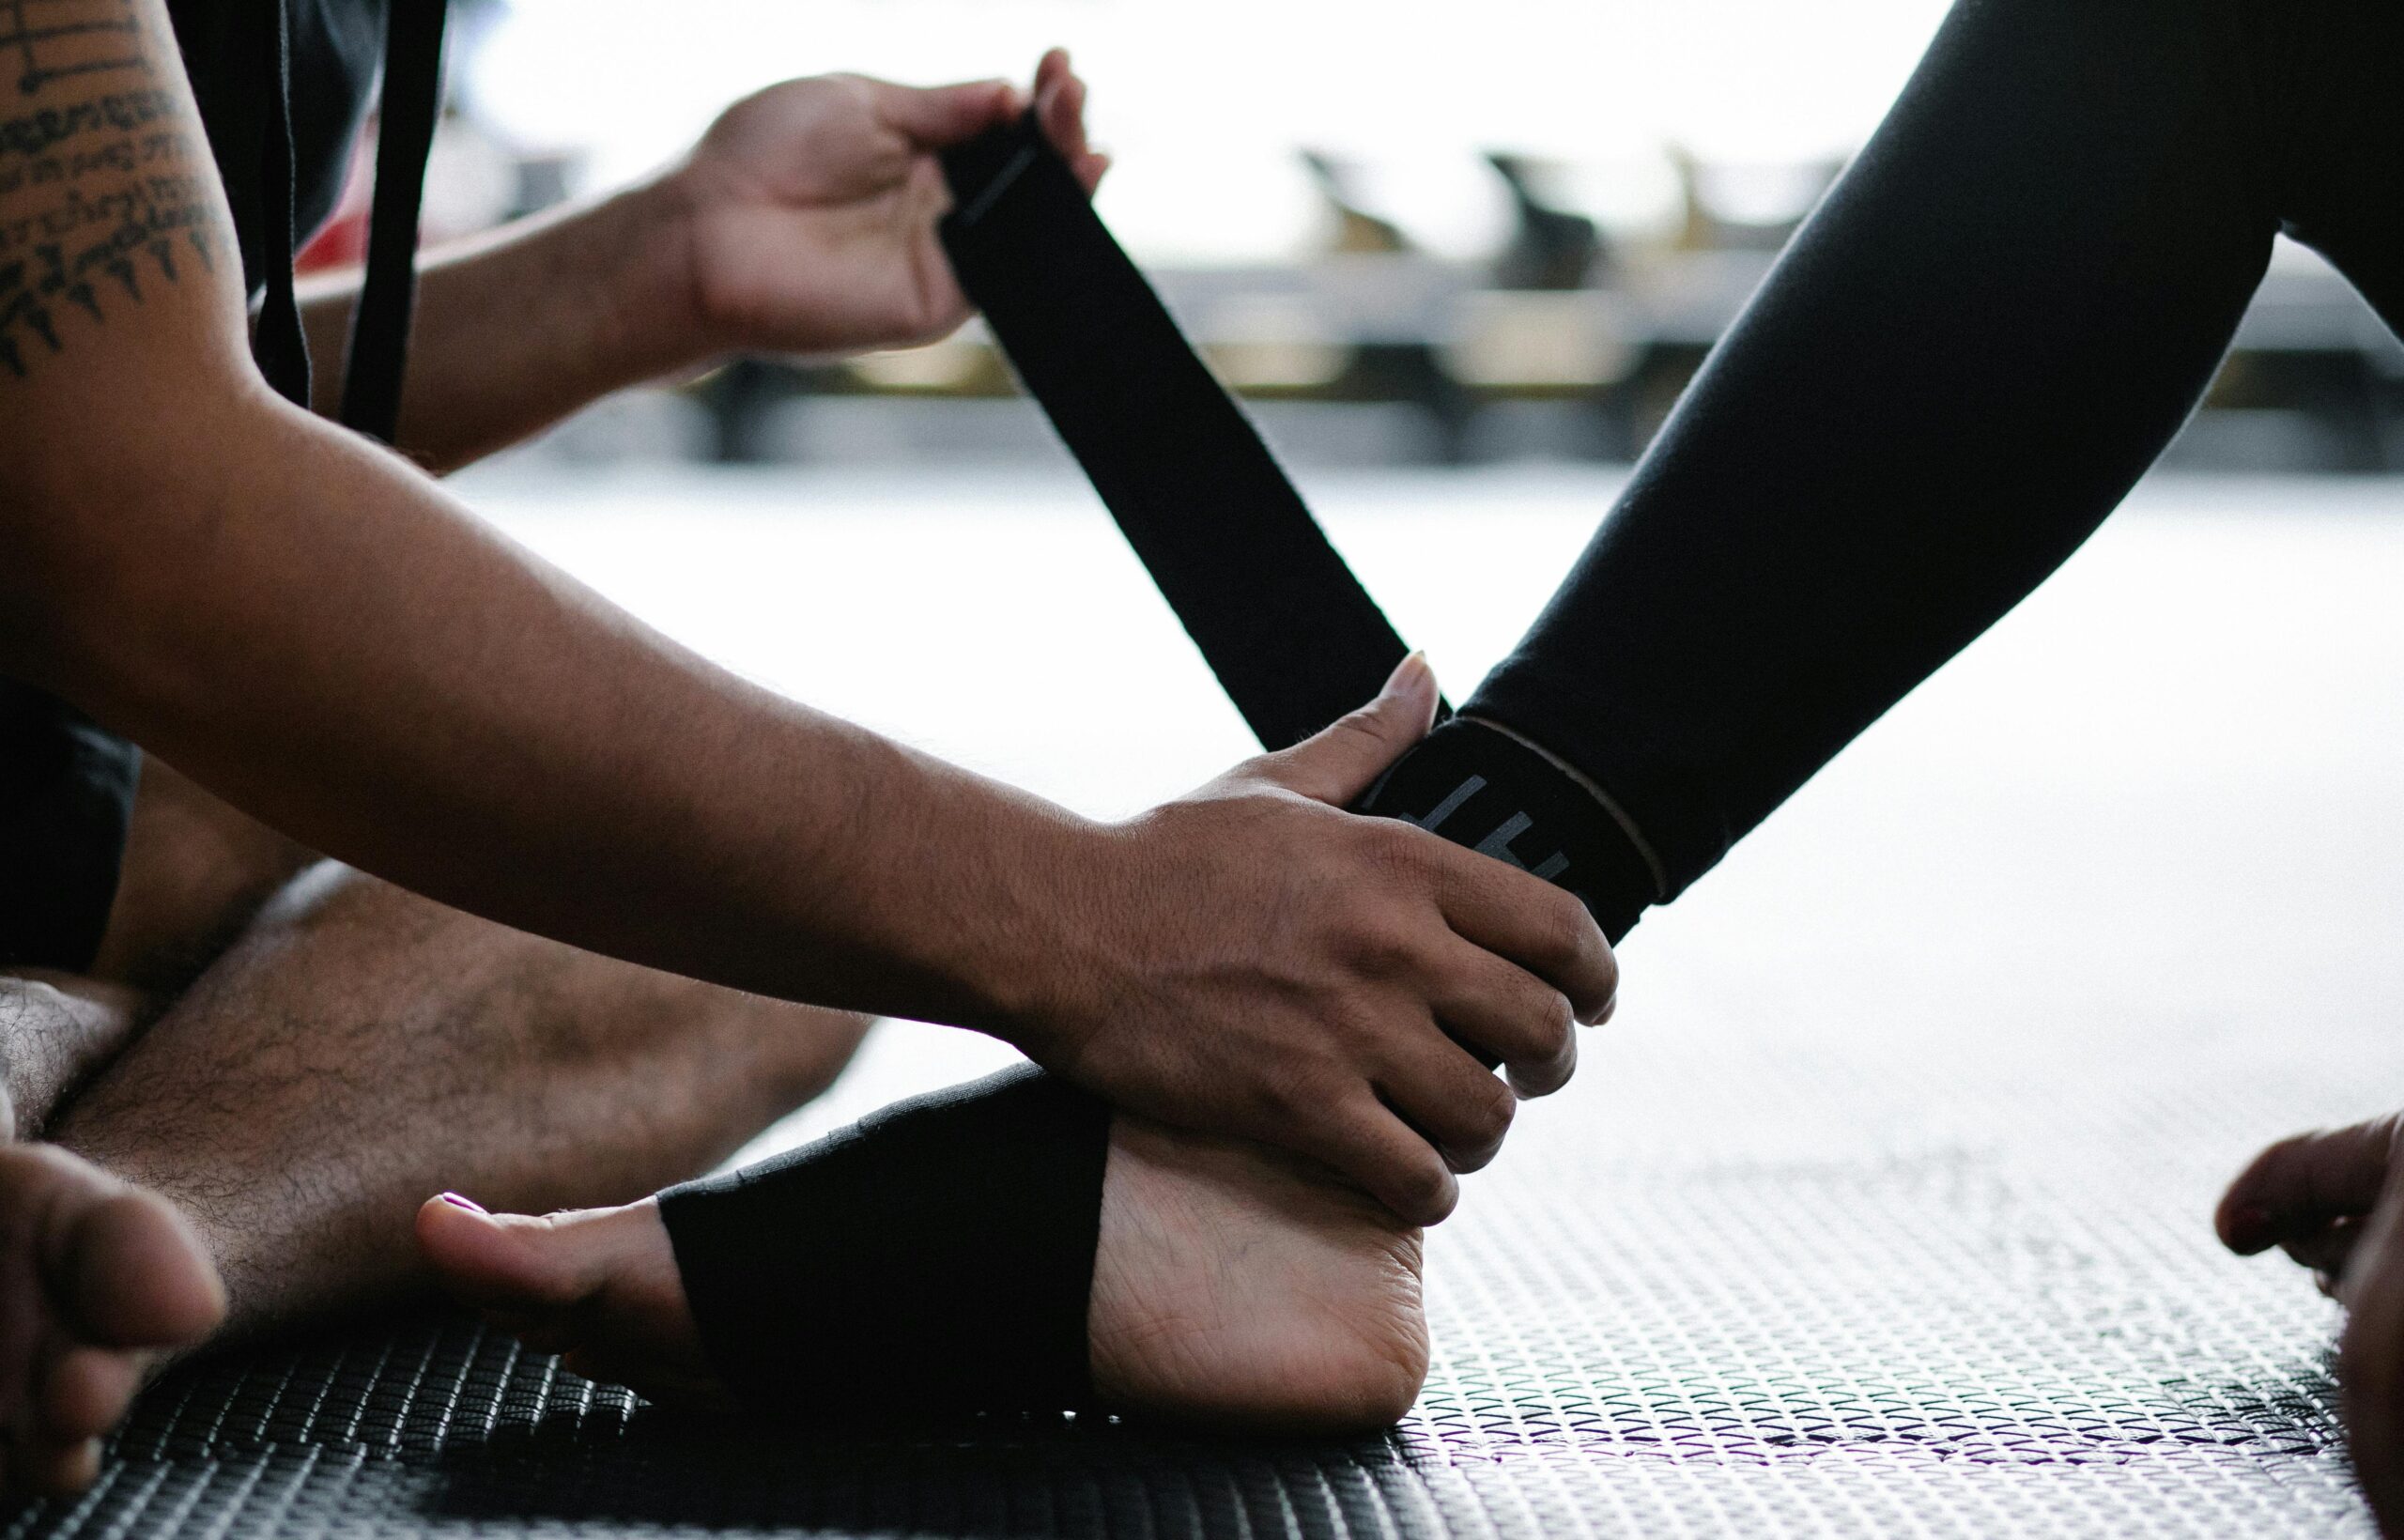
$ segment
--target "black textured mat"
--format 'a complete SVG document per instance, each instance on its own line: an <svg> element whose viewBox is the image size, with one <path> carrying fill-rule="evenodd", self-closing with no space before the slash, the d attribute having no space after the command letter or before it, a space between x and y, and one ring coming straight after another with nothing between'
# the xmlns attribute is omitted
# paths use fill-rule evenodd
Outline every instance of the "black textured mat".
<svg viewBox="0 0 2404 1540"><path fill-rule="evenodd" d="M1351 1536L1421 1540L1611 1534L2252 1535L2366 1533L2341 1457L2326 1358L2334 1315L2289 1269L2222 1256L2199 1214L2215 1180L2264 1130L2356 1102L2337 1052L2273 1058L2257 1037L2129 1017L1956 1043L1935 1066L1898 1052L1898 1032L1803 1026L1731 1040L1628 1038L1589 1055L1588 1075L1609 1089L1527 1111L1514 1149L1429 1244L1437 1369L1414 1415L1392 1436L1333 1444L1211 1442L1107 1425L994 1424L946 1433L848 1440L677 1421L450 1318L186 1368L144 1401L94 1494L21 1515L10 1537L763 1532L865 1536Z"/></svg>

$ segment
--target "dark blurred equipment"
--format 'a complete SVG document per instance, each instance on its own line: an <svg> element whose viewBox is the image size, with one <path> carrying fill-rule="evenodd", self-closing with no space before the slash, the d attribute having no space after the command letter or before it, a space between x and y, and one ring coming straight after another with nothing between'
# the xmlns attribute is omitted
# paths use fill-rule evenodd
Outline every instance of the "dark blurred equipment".
<svg viewBox="0 0 2404 1540"><path fill-rule="evenodd" d="M1335 226L1328 250L1346 254L1406 253L1412 245L1397 223L1367 210L1354 187L1351 168L1322 151L1304 149L1300 156L1334 216Z"/></svg>
<svg viewBox="0 0 2404 1540"><path fill-rule="evenodd" d="M1493 282L1499 289L1561 291L1587 287L1599 278L1608 256L1598 225L1588 216L1550 206L1534 186L1540 168L1526 157L1491 151L1486 159L1511 192L1517 221L1510 241L1495 260Z"/></svg>

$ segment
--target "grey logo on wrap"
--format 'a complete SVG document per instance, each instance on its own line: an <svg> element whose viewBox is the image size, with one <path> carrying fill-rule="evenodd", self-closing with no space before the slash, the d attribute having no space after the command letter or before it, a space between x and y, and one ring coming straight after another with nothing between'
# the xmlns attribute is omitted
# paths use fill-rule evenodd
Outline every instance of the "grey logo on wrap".
<svg viewBox="0 0 2404 1540"><path fill-rule="evenodd" d="M1472 847L1476 852L1527 870L1538 878L1554 881L1571 865L1565 855L1557 852L1532 868L1511 848L1513 842L1533 826L1533 819L1524 811L1514 813ZM1471 775L1423 818L1401 813L1402 820L1435 834L1472 798L1488 784L1485 777Z"/></svg>

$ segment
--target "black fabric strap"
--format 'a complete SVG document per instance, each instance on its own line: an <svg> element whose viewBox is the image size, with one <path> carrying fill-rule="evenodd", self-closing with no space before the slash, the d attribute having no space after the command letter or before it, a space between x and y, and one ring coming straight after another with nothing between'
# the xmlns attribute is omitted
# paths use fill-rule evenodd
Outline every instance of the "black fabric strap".
<svg viewBox="0 0 2404 1540"><path fill-rule="evenodd" d="M1369 700L1405 654L1404 644L1327 538L1235 402L1209 373L1139 271L1111 237L1031 114L946 153L943 164L956 203L941 232L960 280L1240 711L1267 747L1287 747ZM1651 868L1617 822L1574 778L1503 733L1454 721L1440 704L1438 731L1403 757L1356 810L1405 819L1488 855L1523 867L1577 893L1615 942L1657 893Z"/></svg>
<svg viewBox="0 0 2404 1540"><path fill-rule="evenodd" d="M1396 818L1554 883L1580 900L1613 944L1624 938L1657 895L1657 881L1642 855L1588 791L1540 753L1480 722L1456 717L1438 727L1390 770L1355 808L1365 814Z"/></svg>
<svg viewBox="0 0 2404 1540"><path fill-rule="evenodd" d="M347 426L388 443L395 440L415 290L415 265L425 172L441 103L441 55L448 0L391 0L366 270L352 323L340 419Z"/></svg>
<svg viewBox="0 0 2404 1540"><path fill-rule="evenodd" d="M1027 1066L895 1105L812 1145L749 1168L667 1190L658 1198L693 1317L709 1361L746 1407L763 1414L803 1419L922 1418L968 1413L1081 1409L1092 1402L1086 1325L1108 1143L1109 1108L1086 1094Z"/></svg>
<svg viewBox="0 0 2404 1540"><path fill-rule="evenodd" d="M269 94L260 146L261 216L266 228L262 275L266 290L254 338L254 355L264 377L279 394L306 408L311 397L311 362L299 312L295 285L297 172L290 89L290 27L285 0L265 0L259 11L264 76Z"/></svg>
<svg viewBox="0 0 2404 1540"><path fill-rule="evenodd" d="M1266 747L1285 748L1369 701L1406 654L1404 643L1321 531L1250 422L1198 359L1153 291L1093 211L1085 192L1030 116L948 151L942 160L955 203L941 230L955 272L1244 718Z"/></svg>

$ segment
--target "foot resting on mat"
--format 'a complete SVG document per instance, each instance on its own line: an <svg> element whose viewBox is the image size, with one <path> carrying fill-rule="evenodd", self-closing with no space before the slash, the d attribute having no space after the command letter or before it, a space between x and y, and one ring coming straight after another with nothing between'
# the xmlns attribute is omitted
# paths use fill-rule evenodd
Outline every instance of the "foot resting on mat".
<svg viewBox="0 0 2404 1540"><path fill-rule="evenodd" d="M1421 1237L1375 1202L1259 1147L1209 1139L1120 1116L1111 1124L1086 1325L1095 1403L1106 1409L1245 1430L1329 1434L1386 1426L1408 1411L1426 1373L1427 1348L1420 1294ZM488 1215L455 1197L426 1204L418 1229L426 1255L453 1292L537 1349L565 1352L568 1368L670 1404L720 1409L735 1402L712 1372L687 1305L658 1201L546 1216ZM794 1366L791 1394L809 1396L811 1364Z"/></svg>
<svg viewBox="0 0 2404 1540"><path fill-rule="evenodd" d="M11 1486L34 1492L71 1492L90 1485L100 1466L100 1438L125 1414L153 1350L186 1347L208 1335L224 1315L225 1295L198 1239L174 1207L51 1145L0 1145L0 1233L8 1237L6 1283L0 1286L0 1363L15 1392L0 1409L0 1459Z"/></svg>
<svg viewBox="0 0 2404 1540"><path fill-rule="evenodd" d="M2300 1135L2269 1147L2231 1185L2219 1205L2214 1223L2224 1243L2248 1256L2277 1246L2297 1263L2313 1270L2320 1287L2349 1310L2338 1357L2349 1443L2364 1490L2388 1536L2404 1535L2404 1114L2338 1129Z"/></svg>

